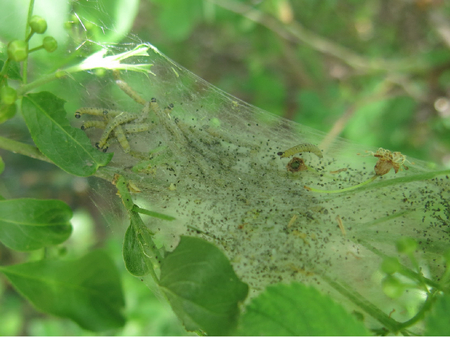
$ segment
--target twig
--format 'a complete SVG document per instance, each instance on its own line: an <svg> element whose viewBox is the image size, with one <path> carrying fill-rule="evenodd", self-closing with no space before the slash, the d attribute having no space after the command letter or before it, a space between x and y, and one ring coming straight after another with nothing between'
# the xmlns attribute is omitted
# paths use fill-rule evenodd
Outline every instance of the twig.
<svg viewBox="0 0 450 337"><path fill-rule="evenodd" d="M11 152L20 154L36 159L47 162L52 163L52 161L42 154L37 147L30 145L26 144L0 136L0 148Z"/></svg>
<svg viewBox="0 0 450 337"><path fill-rule="evenodd" d="M339 45L312 32L307 30L300 24L294 21L288 24L284 24L275 18L260 11L237 1L223 0L207 0L216 5L241 15L253 21L265 26L283 38L298 43L304 43L316 50L339 59L354 69L365 72L382 71L407 71L412 72L423 71L426 67L412 60L394 61L377 58L375 59L368 59L355 53L349 49Z"/></svg>

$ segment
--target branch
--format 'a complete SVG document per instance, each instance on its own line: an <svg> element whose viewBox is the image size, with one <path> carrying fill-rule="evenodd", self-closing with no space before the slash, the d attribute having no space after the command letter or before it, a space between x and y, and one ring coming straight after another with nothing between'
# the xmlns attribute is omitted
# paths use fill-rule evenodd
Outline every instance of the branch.
<svg viewBox="0 0 450 337"><path fill-rule="evenodd" d="M0 148L11 152L20 154L36 159L47 162L52 163L52 161L42 154L37 147L16 141L0 136Z"/></svg>
<svg viewBox="0 0 450 337"><path fill-rule="evenodd" d="M304 43L316 50L339 59L344 63L357 70L366 72L381 71L398 71L419 72L426 69L425 64L418 64L419 62L411 59L398 61L388 60L379 58L369 59L355 53L349 49L337 44L314 33L305 29L299 22L293 22L289 24L282 23L272 16L266 14L252 7L248 6L236 1L224 0L208 0L209 2L243 16L268 28L283 38L296 43Z"/></svg>

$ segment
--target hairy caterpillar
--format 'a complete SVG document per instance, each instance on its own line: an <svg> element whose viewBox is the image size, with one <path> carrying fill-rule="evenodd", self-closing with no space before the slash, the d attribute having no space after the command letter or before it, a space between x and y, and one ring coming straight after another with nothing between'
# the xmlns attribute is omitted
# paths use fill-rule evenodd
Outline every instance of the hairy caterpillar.
<svg viewBox="0 0 450 337"><path fill-rule="evenodd" d="M289 157L295 154L303 152L309 152L314 154L320 158L323 158L323 155L320 149L315 145L308 143L302 143L283 152L279 152L276 154L280 156L280 158L284 158Z"/></svg>

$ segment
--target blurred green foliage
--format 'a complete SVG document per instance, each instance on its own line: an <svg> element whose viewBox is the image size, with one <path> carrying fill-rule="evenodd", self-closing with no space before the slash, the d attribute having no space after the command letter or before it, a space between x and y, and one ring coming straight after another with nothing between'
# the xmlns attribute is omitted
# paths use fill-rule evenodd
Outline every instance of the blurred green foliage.
<svg viewBox="0 0 450 337"><path fill-rule="evenodd" d="M188 2L147 0L141 2L141 8L133 26L133 32L144 41L149 41L170 57L196 74L226 91L261 108L328 133L336 123L343 123L339 135L357 143L399 151L411 156L448 165L450 149L449 125L450 118L449 83L450 65L450 38L444 29L449 27L450 3L436 0L396 1L379 0L373 1L297 1L281 0L247 1L228 0L222 1L193 0Z"/></svg>

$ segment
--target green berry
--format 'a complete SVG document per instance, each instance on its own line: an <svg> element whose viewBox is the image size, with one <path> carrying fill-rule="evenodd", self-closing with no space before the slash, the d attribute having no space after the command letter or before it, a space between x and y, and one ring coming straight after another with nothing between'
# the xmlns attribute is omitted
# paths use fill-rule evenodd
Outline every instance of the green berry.
<svg viewBox="0 0 450 337"><path fill-rule="evenodd" d="M17 93L15 89L11 87L7 86L5 86L0 89L0 96L2 103L7 104L5 105L10 105L14 103L17 97Z"/></svg>
<svg viewBox="0 0 450 337"><path fill-rule="evenodd" d="M403 293L405 289L405 287L399 280L392 276L388 276L382 280L382 287L383 291L388 297L392 298L396 298L400 297Z"/></svg>
<svg viewBox="0 0 450 337"><path fill-rule="evenodd" d="M50 36L48 36L43 39L43 45L45 50L50 53L56 50L58 45L57 46L57 41L52 37Z"/></svg>
<svg viewBox="0 0 450 337"><path fill-rule="evenodd" d="M417 247L417 243L414 239L407 237L405 237L400 239L396 242L396 246L397 250L399 253L408 255L414 253Z"/></svg>
<svg viewBox="0 0 450 337"><path fill-rule="evenodd" d="M397 258L391 257L386 257L382 262L381 266L381 270L387 274L393 274L401 270L401 265Z"/></svg>
<svg viewBox="0 0 450 337"><path fill-rule="evenodd" d="M33 31L38 34L43 34L47 29L47 23L45 19L37 15L34 15L30 20L29 24L32 30Z"/></svg>
<svg viewBox="0 0 450 337"><path fill-rule="evenodd" d="M8 55L8 57L14 61L18 62L22 61L26 59L28 54L28 43L22 40L12 40L8 45L7 51Z"/></svg>

